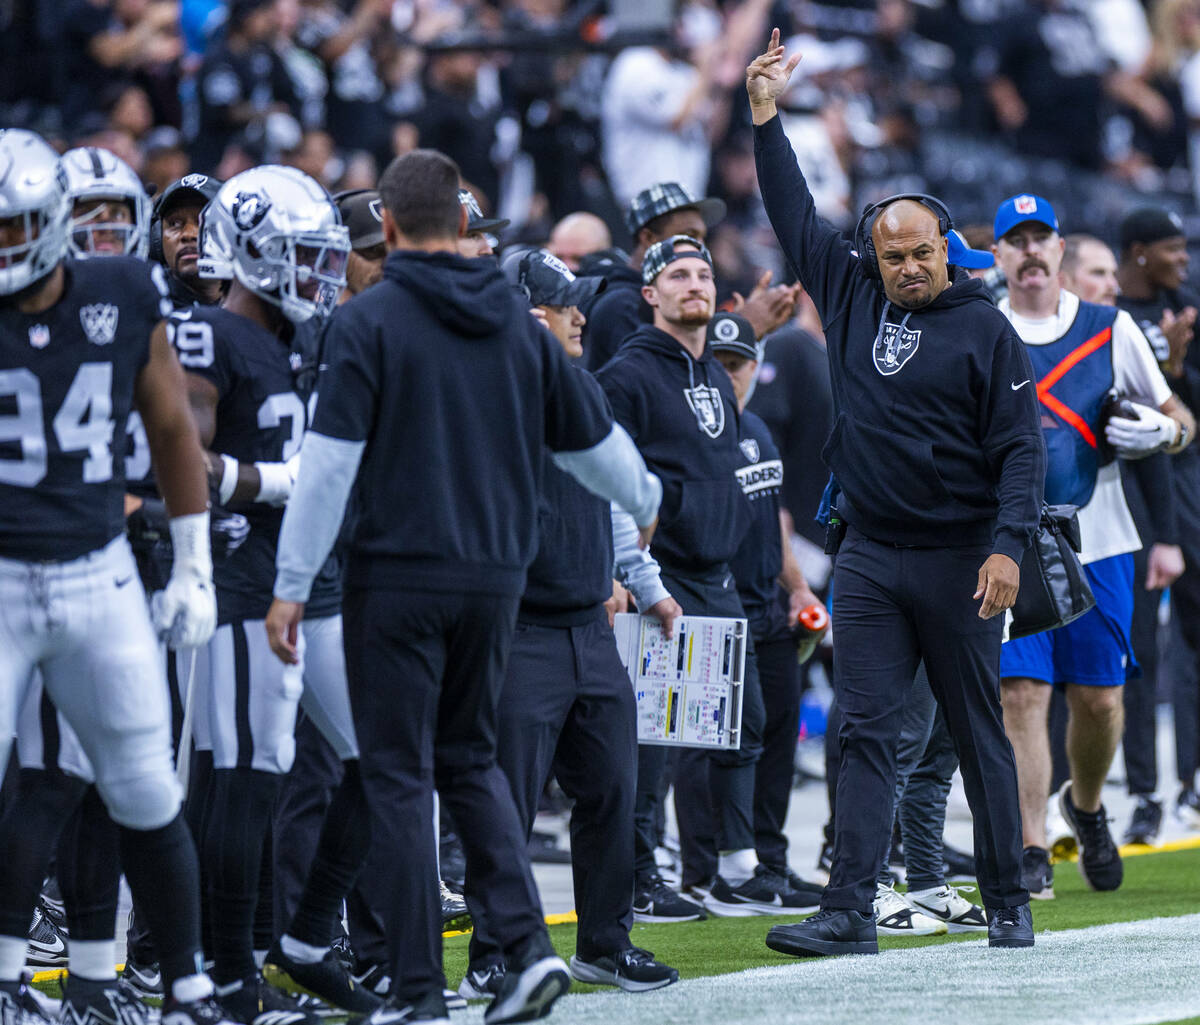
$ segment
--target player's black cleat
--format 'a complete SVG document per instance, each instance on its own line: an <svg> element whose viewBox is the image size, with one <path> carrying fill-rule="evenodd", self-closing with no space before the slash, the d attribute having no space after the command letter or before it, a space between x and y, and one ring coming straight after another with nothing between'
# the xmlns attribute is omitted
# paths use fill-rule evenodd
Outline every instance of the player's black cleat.
<svg viewBox="0 0 1200 1025"><path fill-rule="evenodd" d="M161 999L163 994L161 972L157 963L141 964L128 957L120 977L143 999Z"/></svg>
<svg viewBox="0 0 1200 1025"><path fill-rule="evenodd" d="M201 1000L189 1001L181 1001L169 996L162 1004L160 1025L245 1025L232 1017L217 1003L215 998L210 996Z"/></svg>
<svg viewBox="0 0 1200 1025"><path fill-rule="evenodd" d="M40 905L35 908L29 931L29 943L26 963L31 966L44 967L61 967L67 964L67 932L47 916Z"/></svg>
<svg viewBox="0 0 1200 1025"><path fill-rule="evenodd" d="M855 910L829 910L820 911L800 923L774 926L768 932L765 942L770 949L797 957L826 956L849 954L878 954L878 942L874 917Z"/></svg>
<svg viewBox="0 0 1200 1025"><path fill-rule="evenodd" d="M148 1025L150 1011L129 985L123 985L119 979L92 981L69 975L66 984L62 1004L57 1020L60 1025Z"/></svg>
<svg viewBox="0 0 1200 1025"><path fill-rule="evenodd" d="M1013 908L987 908L989 947L1012 948L1033 947L1034 937L1030 904L1027 903Z"/></svg>
<svg viewBox="0 0 1200 1025"><path fill-rule="evenodd" d="M1109 830L1107 813L1102 804L1096 813L1087 813L1077 808L1071 798L1071 780L1063 784L1059 795L1060 807L1063 815L1076 837L1079 845L1078 866L1082 878L1091 889L1099 891L1113 891L1120 887L1123 877L1123 863L1119 852Z"/></svg>
<svg viewBox="0 0 1200 1025"><path fill-rule="evenodd" d="M301 1007L297 1001L288 994L267 982L259 974L227 985L216 986L216 998L225 1016L244 1025L320 1025L321 1017L314 1012Z"/></svg>
<svg viewBox="0 0 1200 1025"><path fill-rule="evenodd" d="M271 966L284 974L298 987L311 993L332 1005L353 1014L368 1015L381 1005L382 999L370 990L357 984L336 952L330 949L320 961L309 963L299 962L287 956L277 941L267 954L264 967Z"/></svg>

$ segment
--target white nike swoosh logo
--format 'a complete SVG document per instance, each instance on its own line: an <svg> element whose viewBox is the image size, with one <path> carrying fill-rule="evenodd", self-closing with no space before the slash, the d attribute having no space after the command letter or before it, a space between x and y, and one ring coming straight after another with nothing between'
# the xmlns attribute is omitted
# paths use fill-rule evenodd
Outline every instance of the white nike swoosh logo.
<svg viewBox="0 0 1200 1025"><path fill-rule="evenodd" d="M63 939L60 935L55 934L54 939L52 943L43 941L30 941L30 945L36 950L41 952L55 954L64 952L67 948Z"/></svg>
<svg viewBox="0 0 1200 1025"><path fill-rule="evenodd" d="M1019 384L1013 383L1011 387L1014 392L1019 390L1027 384L1030 383L1028 379Z"/></svg>

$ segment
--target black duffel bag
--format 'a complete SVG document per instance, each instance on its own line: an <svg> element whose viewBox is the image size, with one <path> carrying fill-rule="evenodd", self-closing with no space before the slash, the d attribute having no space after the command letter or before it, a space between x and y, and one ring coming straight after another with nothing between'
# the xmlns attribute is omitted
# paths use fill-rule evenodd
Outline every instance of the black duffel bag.
<svg viewBox="0 0 1200 1025"><path fill-rule="evenodd" d="M1095 599L1078 555L1081 539L1076 507L1071 505L1044 506L1031 547L1024 554L1020 567L1020 585L1009 629L1009 638L1017 638L1061 627L1082 616L1095 606Z"/></svg>

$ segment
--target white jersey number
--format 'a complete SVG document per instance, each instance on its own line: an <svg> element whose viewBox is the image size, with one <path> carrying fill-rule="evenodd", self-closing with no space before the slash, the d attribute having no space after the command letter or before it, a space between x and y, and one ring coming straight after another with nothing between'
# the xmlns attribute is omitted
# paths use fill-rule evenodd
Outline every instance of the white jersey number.
<svg viewBox="0 0 1200 1025"><path fill-rule="evenodd" d="M300 450L305 426L305 406L299 395L293 392L284 392L271 395L259 407L257 421L259 428L267 430L279 427L285 419L289 421L290 436L283 446L281 459L284 463Z"/></svg>
<svg viewBox="0 0 1200 1025"><path fill-rule="evenodd" d="M61 452L84 451L88 454L82 465L83 480L87 483L100 483L112 479L112 441L114 430L111 395L112 363L83 363L51 424ZM0 372L0 406L9 406L9 400L15 401L15 413L0 416L0 444L17 442L21 451L18 457L0 458L0 483L26 487L37 486L47 474L48 448L43 426L43 406L40 381L29 369L21 368Z"/></svg>

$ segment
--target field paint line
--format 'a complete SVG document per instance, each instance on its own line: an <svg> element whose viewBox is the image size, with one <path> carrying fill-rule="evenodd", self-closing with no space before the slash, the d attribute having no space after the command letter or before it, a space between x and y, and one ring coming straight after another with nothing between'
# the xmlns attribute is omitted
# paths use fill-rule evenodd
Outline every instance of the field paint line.
<svg viewBox="0 0 1200 1025"><path fill-rule="evenodd" d="M926 947L887 950L879 955L820 959L689 980L651 993L629 994L616 991L569 995L556 1005L552 1020L580 1025L692 1025L717 1022L728 1025L923 1025L933 1022L957 1022L986 1025L1152 1025L1200 1015L1200 990L1194 978L1200 959L1200 914L1173 918L1158 918L1037 934L1037 947L1019 950L990 950L983 939ZM474 1005L455 1021L477 1025L482 1019L483 1005ZM657 952L669 963L669 949Z"/></svg>

